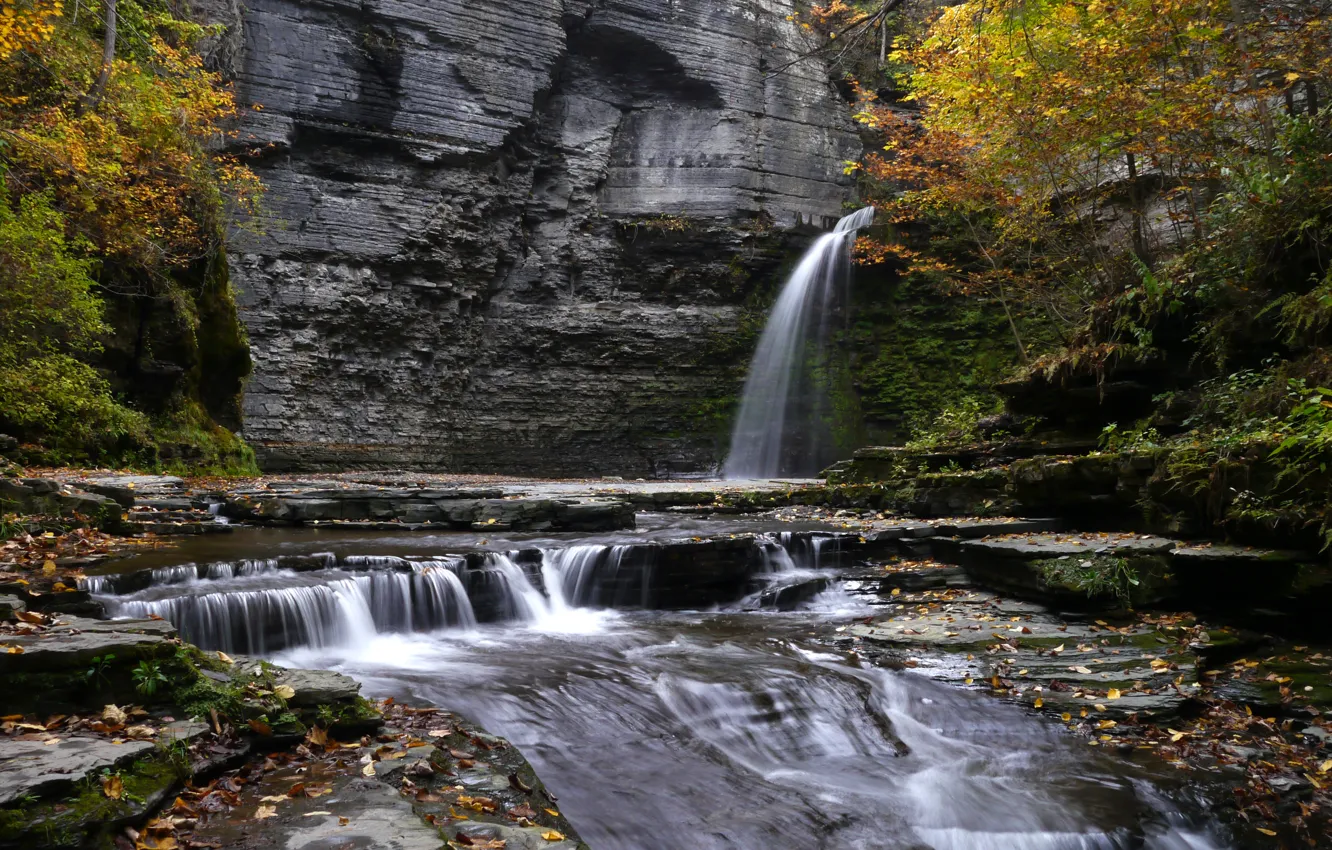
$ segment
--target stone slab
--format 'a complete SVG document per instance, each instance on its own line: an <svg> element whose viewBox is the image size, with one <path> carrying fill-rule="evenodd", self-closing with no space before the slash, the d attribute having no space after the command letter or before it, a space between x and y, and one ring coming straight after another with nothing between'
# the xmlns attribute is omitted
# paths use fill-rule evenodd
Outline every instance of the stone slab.
<svg viewBox="0 0 1332 850"><path fill-rule="evenodd" d="M101 621L65 615L57 621L57 625L40 634L7 636L0 643L5 649L16 648L21 652L0 651L0 675L27 672L43 673L65 671L86 667L95 657L113 654L117 665L131 665L141 659L154 657L174 651L174 644L170 642L176 631L168 621L146 620Z"/></svg>
<svg viewBox="0 0 1332 850"><path fill-rule="evenodd" d="M965 553L986 556L1032 560L1072 556L1084 557L1095 554L1122 556L1165 555L1177 547L1178 541L1147 535L1109 534L1064 535L1060 534L1034 534L1008 538L985 538L960 542L959 549Z"/></svg>
<svg viewBox="0 0 1332 850"><path fill-rule="evenodd" d="M130 763L156 750L155 741L128 741L118 744L103 738L57 738L53 736L54 744L38 740L20 740L0 738L0 805L8 805L26 796L45 797L63 793L75 783L104 769L113 769Z"/></svg>

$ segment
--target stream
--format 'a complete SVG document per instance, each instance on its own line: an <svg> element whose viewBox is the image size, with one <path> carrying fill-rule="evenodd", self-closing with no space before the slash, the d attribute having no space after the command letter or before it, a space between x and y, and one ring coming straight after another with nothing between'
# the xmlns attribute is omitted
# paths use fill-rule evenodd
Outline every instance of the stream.
<svg viewBox="0 0 1332 850"><path fill-rule="evenodd" d="M843 565L829 551L835 530L739 520L714 522L655 517L634 535L487 538L481 535L396 536L299 532L240 532L135 565L151 572L93 582L114 615L165 615L203 647L264 654L281 665L339 670L363 681L367 695L431 704L461 713L518 745L559 799L560 808L595 850L678 850L682 848L887 848L951 850L1171 849L1228 847L1206 815L1206 801L1162 765L1116 758L1011 704L935 681L920 672L870 666L838 645L836 627L872 613L875 599L823 581ZM755 534L751 593L739 602L696 611L644 610L650 594L614 609L589 605L598 587L652 567L632 564L631 545L654 540ZM822 576L789 612L757 608L773 585L797 586Z"/></svg>

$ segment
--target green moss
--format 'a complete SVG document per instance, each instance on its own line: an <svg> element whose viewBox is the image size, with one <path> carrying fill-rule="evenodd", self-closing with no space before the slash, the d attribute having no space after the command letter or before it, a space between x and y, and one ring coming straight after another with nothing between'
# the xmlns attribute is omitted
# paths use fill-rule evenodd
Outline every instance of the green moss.
<svg viewBox="0 0 1332 850"><path fill-rule="evenodd" d="M121 799L110 799L103 793L99 777L91 777L77 784L71 794L56 800L31 800L0 810L0 842L33 850L49 847L98 846L109 843L117 824L147 814L147 802L158 798L180 781L180 773L170 758L156 757L139 761L117 772L123 783Z"/></svg>
<svg viewBox="0 0 1332 850"><path fill-rule="evenodd" d="M877 279L867 272L858 277L852 324L839 335L837 343L850 352L850 372L870 432L876 441L895 444L906 441L913 432L929 424L943 409L970 401L990 411L997 408L999 400L991 387L1012 374L1019 364L1018 352L1001 306L981 298L943 296L932 282L919 274L896 279L883 272ZM1030 347L1040 348L1049 332L1045 322L1033 314L1015 317Z"/></svg>

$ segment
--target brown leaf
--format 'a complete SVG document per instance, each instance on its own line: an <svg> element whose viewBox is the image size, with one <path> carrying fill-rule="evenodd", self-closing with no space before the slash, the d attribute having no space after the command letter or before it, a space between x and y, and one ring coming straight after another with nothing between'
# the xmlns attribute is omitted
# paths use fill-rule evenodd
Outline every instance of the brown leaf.
<svg viewBox="0 0 1332 850"><path fill-rule="evenodd" d="M102 788L104 795L108 798L117 800L121 799L123 792L123 781L119 775L107 775L102 778Z"/></svg>
<svg viewBox="0 0 1332 850"><path fill-rule="evenodd" d="M248 724L250 729L261 736L271 736L272 732L271 728L268 723L258 719L249 719Z"/></svg>
<svg viewBox="0 0 1332 850"><path fill-rule="evenodd" d="M277 816L277 810L275 806L260 805L256 810L255 819L260 820Z"/></svg>

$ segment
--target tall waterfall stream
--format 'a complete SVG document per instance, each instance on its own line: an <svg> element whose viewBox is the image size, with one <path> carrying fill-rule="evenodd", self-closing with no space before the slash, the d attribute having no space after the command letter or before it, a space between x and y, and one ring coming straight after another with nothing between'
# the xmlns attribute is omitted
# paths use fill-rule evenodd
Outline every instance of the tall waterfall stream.
<svg viewBox="0 0 1332 850"><path fill-rule="evenodd" d="M836 626L871 613L875 597L850 593L835 579L841 564L832 530L695 522L687 528L663 520L647 536L496 540L454 535L420 536L242 532L179 557L197 559L88 580L115 616L163 615L204 648L264 655L287 665L340 670L363 681L368 695L408 699L458 711L517 744L560 799L560 807L595 850L679 850L683 848L901 848L905 850L1219 849L1199 798L1164 767L1117 759L1012 705L937 682L920 672L865 666L837 645ZM651 611L653 564L642 548L644 537L730 535L754 531L750 593L739 602L706 610ZM765 608L773 589L803 585L815 588L786 612Z"/></svg>

